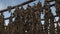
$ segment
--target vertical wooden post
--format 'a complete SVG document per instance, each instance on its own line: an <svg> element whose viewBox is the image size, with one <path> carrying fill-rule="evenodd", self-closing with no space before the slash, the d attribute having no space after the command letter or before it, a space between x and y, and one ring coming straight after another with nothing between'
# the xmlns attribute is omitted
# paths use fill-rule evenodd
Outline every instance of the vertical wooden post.
<svg viewBox="0 0 60 34"><path fill-rule="evenodd" d="M45 31L43 32L46 34L48 34L48 30L49 22L49 17L48 19L47 15L48 17L47 12L44 17L45 17L44 21L45 19L44 28Z"/></svg>
<svg viewBox="0 0 60 34"><path fill-rule="evenodd" d="M41 22L41 18L42 6L40 1L39 1L36 7L37 9L36 10L38 11L35 12L36 22L36 31L37 33L35 34L42 34L43 33L42 28L43 30Z"/></svg>
<svg viewBox="0 0 60 34"><path fill-rule="evenodd" d="M58 22L57 23L57 34L60 34L60 27L58 23L60 23L60 1L58 0L55 1L56 13L59 18Z"/></svg>
<svg viewBox="0 0 60 34"><path fill-rule="evenodd" d="M49 4L48 6L47 2L45 2L44 9L45 10L44 13L45 15L44 16L45 20L44 18L45 22L44 24L44 28L45 32L44 30L45 34L48 34L48 30L49 24ZM48 17L47 18L47 16L48 16Z"/></svg>
<svg viewBox="0 0 60 34"><path fill-rule="evenodd" d="M50 34L55 34L55 30L54 21L54 17L52 13L50 11Z"/></svg>
<svg viewBox="0 0 60 34"><path fill-rule="evenodd" d="M3 34L5 33L3 33L4 31L4 17L3 13L1 13L0 18L0 33Z"/></svg>

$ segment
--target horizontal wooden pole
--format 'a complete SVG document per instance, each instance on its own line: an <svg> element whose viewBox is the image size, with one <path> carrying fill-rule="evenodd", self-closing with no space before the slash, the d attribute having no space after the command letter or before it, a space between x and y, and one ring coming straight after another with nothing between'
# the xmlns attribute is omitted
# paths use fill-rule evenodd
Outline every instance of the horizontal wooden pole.
<svg viewBox="0 0 60 34"><path fill-rule="evenodd" d="M11 9L13 9L17 7L19 7L32 2L36 0L30 0L32 1L28 1L18 5L11 7ZM0 13L8 11L8 7L7 9L1 10L0 9Z"/></svg>
<svg viewBox="0 0 60 34"><path fill-rule="evenodd" d="M55 4L51 4L53 5L50 5L50 7L55 6Z"/></svg>
<svg viewBox="0 0 60 34"><path fill-rule="evenodd" d="M10 19L10 17L6 18L4 20ZM56 14L54 17L58 17ZM43 21L45 19L40 19ZM11 18L15 18L13 17L15 16L11 17Z"/></svg>

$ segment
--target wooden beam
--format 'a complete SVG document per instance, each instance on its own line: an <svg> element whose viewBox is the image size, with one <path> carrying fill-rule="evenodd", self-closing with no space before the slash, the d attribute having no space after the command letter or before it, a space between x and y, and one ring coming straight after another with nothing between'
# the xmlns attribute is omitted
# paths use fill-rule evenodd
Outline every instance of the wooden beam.
<svg viewBox="0 0 60 34"><path fill-rule="evenodd" d="M49 2L53 2L55 0L49 0L51 1L47 1Z"/></svg>
<svg viewBox="0 0 60 34"><path fill-rule="evenodd" d="M7 18L3 19L5 20L9 19L11 18L9 17ZM56 14L54 17L58 17ZM41 19L42 22L44 19ZM14 18L14 16L11 17L12 18Z"/></svg>
<svg viewBox="0 0 60 34"><path fill-rule="evenodd" d="M32 1L28 1L18 5L11 7L11 9L13 9L17 7L19 7L32 2L36 0L30 0ZM7 9L1 10L0 9L0 13L3 12L4 12L8 11L8 7Z"/></svg>
<svg viewBox="0 0 60 34"><path fill-rule="evenodd" d="M55 6L55 4L51 4L53 5L50 5L50 7Z"/></svg>

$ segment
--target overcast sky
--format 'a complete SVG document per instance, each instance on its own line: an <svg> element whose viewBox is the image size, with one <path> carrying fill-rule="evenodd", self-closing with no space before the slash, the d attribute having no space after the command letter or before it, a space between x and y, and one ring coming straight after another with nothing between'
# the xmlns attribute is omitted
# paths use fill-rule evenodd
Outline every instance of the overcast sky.
<svg viewBox="0 0 60 34"><path fill-rule="evenodd" d="M0 10L7 8L7 6L12 6L20 4L28 0L0 0ZM36 0L35 4L36 3L39 1L37 0ZM44 0L41 0L42 4Z"/></svg>

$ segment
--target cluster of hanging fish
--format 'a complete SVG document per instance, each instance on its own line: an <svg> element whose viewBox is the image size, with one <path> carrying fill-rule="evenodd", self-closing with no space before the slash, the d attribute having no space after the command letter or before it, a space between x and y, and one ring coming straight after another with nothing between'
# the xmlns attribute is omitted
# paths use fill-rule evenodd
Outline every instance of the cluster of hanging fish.
<svg viewBox="0 0 60 34"><path fill-rule="evenodd" d="M30 6L30 5L28 5L27 9L24 9L22 6L21 8L17 7L15 8L14 13L11 14L11 16L9 18L6 18L9 19L9 23L8 26L4 26L5 28L4 28L5 30L1 29L1 31L3 30L4 31L4 34L60 34L60 26L59 26L59 23L60 23L60 4L59 4L60 2L57 1L57 0L55 0L55 5L54 5L56 9L56 16L59 17L58 21L57 22L54 22L55 19L55 16L53 14L52 11L51 11L49 3L47 2L47 0L45 0L44 6L42 7L42 6L40 2L38 2L38 4L35 4L34 6ZM5 19L4 19L3 13L1 13L1 15L0 15L1 17L0 17L0 22L4 22ZM41 14L44 14L44 19L41 19ZM43 20L44 21L44 24L43 25L41 21ZM12 21L12 18L15 18L15 20L14 21ZM11 12L11 10L8 11ZM56 23L57 25L54 24ZM10 7L8 7L9 9ZM4 24L4 23L1 23ZM3 25L0 25L3 26ZM57 26L55 27L55 26ZM0 33L1 33L1 32Z"/></svg>

